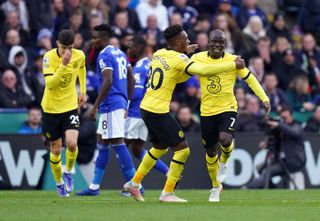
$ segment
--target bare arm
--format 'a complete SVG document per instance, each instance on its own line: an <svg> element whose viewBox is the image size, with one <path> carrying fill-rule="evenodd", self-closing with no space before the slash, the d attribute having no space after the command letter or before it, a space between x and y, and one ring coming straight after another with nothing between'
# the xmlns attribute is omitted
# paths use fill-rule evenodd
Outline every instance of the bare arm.
<svg viewBox="0 0 320 221"><path fill-rule="evenodd" d="M96 115L98 108L100 104L104 99L107 96L112 84L112 70L110 69L106 69L102 72L103 76L103 81L102 85L101 90L93 106L93 108L90 113L90 119L95 121L96 119Z"/></svg>
<svg viewBox="0 0 320 221"><path fill-rule="evenodd" d="M128 80L128 100L132 100L131 99L133 95L134 90L135 80L133 76L132 68L130 65L128 68L128 72L127 76Z"/></svg>

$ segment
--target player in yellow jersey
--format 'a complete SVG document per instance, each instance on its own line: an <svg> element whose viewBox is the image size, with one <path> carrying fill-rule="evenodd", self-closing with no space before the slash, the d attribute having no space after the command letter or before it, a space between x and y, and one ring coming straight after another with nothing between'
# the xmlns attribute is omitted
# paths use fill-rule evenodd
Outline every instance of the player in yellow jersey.
<svg viewBox="0 0 320 221"><path fill-rule="evenodd" d="M216 65L210 64L206 65L195 62L191 62L184 53L188 50L190 42L186 33L180 25L174 25L169 27L164 31L164 35L167 41L169 47L166 49L161 49L155 52L152 57L147 91L140 105L142 117L147 127L153 146L144 157L132 180L128 182L124 185L124 189L129 190L134 199L138 201L144 201L139 191L139 187L143 178L151 169L155 165L156 161L168 151L168 147L171 147L174 153L170 166L167 179L159 200L163 202L188 202L176 196L173 191L176 183L179 179L190 151L183 132L181 128L173 117L169 114L169 107L173 91L177 83L186 80L189 74L194 74L209 75L220 73L225 70L234 71L238 68L244 68L244 61L241 59L235 59L231 61Z"/></svg>
<svg viewBox="0 0 320 221"><path fill-rule="evenodd" d="M43 71L45 79L45 88L43 98L41 104L43 111L44 136L50 141L50 163L54 179L56 183L59 196L63 197L68 196L73 189L73 184L71 176L71 171L75 163L77 157L78 151L77 143L79 123L78 110L79 104L80 106L85 102L86 90L86 79L85 56L83 52L73 48L74 38L74 31L66 29L59 32L57 40L57 48L51 50L45 53L43 61ZM66 147L66 165L64 173L62 175L61 161L62 139L65 135ZM78 98L76 86L76 81L78 77L80 85L80 93Z"/></svg>
<svg viewBox="0 0 320 221"><path fill-rule="evenodd" d="M222 189L221 183L226 179L227 163L233 149L234 144L233 140L234 132L234 126L236 119L238 106L233 91L237 75L246 81L255 94L260 98L267 111L266 118L270 111L270 104L269 99L254 75L246 68L238 70L223 70L219 74L208 76L199 76L201 88L201 123L202 139L206 152L206 161L209 174L212 181L213 187L210 192L209 202L218 202L220 199L220 193ZM224 51L226 40L225 33L217 29L210 33L208 42L209 50L195 54L191 58L192 61L216 65L227 63L234 60L236 56L228 53ZM221 155L219 160L218 156L218 142L220 143L221 149Z"/></svg>

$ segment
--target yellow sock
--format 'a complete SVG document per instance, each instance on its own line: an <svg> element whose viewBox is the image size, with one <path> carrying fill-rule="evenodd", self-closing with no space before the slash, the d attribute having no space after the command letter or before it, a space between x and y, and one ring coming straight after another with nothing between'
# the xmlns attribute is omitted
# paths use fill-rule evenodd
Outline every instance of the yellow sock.
<svg viewBox="0 0 320 221"><path fill-rule="evenodd" d="M59 184L63 183L62 178L62 170L61 155L56 155L50 152L50 162L52 173L54 177L55 182L58 184Z"/></svg>
<svg viewBox="0 0 320 221"><path fill-rule="evenodd" d="M188 148L187 148L174 152L174 155L170 164L170 166L167 179L164 187L164 191L168 193L173 192L174 190L174 188L178 180L179 180L184 168L184 165L187 159L190 154L190 149Z"/></svg>
<svg viewBox="0 0 320 221"><path fill-rule="evenodd" d="M151 148L148 152L143 158L133 178L132 179L133 182L137 184L140 184L145 175L153 168L157 160L166 153L167 153L168 149L164 149L164 150L161 149Z"/></svg>
<svg viewBox="0 0 320 221"><path fill-rule="evenodd" d="M220 162L221 162L225 164L226 164L231 155L232 151L233 151L234 143L233 141L229 147L222 147L221 145L221 151Z"/></svg>
<svg viewBox="0 0 320 221"><path fill-rule="evenodd" d="M71 172L71 171L75 164L78 153L78 146L74 152L71 152L67 147L66 150L66 169L65 167L66 172Z"/></svg>
<svg viewBox="0 0 320 221"><path fill-rule="evenodd" d="M220 185L221 184L217 181L217 177L219 169L219 160L218 155L216 155L213 157L211 157L206 154L206 163L208 171L210 177L212 182L212 186L215 187L219 187Z"/></svg>

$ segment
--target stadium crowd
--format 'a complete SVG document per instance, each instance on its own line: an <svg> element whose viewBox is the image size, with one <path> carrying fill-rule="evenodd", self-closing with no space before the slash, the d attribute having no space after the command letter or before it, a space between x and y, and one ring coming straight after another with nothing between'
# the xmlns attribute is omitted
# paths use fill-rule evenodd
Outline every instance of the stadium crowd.
<svg viewBox="0 0 320 221"><path fill-rule="evenodd" d="M89 38L92 28L98 24L105 23L112 26L114 36L111 40L112 44L126 51L128 46L128 40L135 35L143 35L147 42L147 52L150 57L154 51L166 45L162 32L168 25L181 24L187 32L192 43L200 45L196 52L207 50L208 34L212 29L219 28L225 32L227 39L226 51L240 55L244 58L251 72L255 74L270 98L272 111L277 112L284 105L288 105L296 112L308 112L312 115L306 124L305 130L319 132L320 124L319 108L320 102L320 52L319 48L320 30L320 2L316 0L276 0L270 1L252 0L134 0L7 0L0 0L0 108L28 108L40 105L44 84L42 69L42 58L44 53L56 46L55 40L59 31L66 28L72 29L76 33L74 47L85 51L87 66L87 86L88 102L93 104L97 94L97 84L95 69L97 53L89 44ZM198 120L200 101L200 86L197 77L193 77L176 88L170 110L175 113L183 128L189 131L199 131ZM253 95L249 88L239 80L235 88L235 92L239 105L239 114L236 130L241 131L262 131L263 109L257 97Z"/></svg>

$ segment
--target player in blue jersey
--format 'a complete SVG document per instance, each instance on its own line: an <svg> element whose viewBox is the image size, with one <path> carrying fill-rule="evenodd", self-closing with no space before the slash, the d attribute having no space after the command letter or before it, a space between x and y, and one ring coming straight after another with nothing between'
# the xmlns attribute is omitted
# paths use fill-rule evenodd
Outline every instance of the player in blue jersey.
<svg viewBox="0 0 320 221"><path fill-rule="evenodd" d="M125 123L125 115L128 105L128 99L130 100L132 96L134 88L134 79L132 73L132 68L126 57L125 53L113 46L109 44L112 33L111 29L108 25L102 24L94 27L91 43L93 47L101 51L98 56L97 61L97 65L98 89L99 93L89 117L96 121L96 114L99 108L100 117L97 132L97 146L99 153L96 162L93 179L88 189L82 191L77 193L78 196L98 195L101 183L105 172L109 157L110 147L115 151L122 173L126 180L130 180L133 176L135 172L133 161L124 141Z"/></svg>
<svg viewBox="0 0 320 221"><path fill-rule="evenodd" d="M134 36L129 42L129 47L127 51L127 55L133 67L133 71L135 82L134 92L129 106L127 120L126 118L125 133L126 143L128 147L131 147L134 156L140 160L141 160L148 151L144 148L147 138L148 134L148 130L144 122L141 117L140 110L140 103L143 98L147 88L148 77L149 73L149 66L150 60L145 56L145 51L147 44L144 38L138 36ZM157 170L165 175L166 175L168 171L168 167L162 160L158 160L154 167Z"/></svg>

